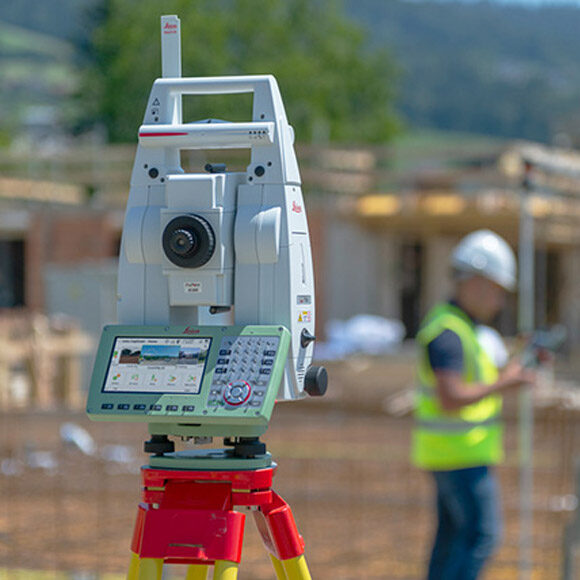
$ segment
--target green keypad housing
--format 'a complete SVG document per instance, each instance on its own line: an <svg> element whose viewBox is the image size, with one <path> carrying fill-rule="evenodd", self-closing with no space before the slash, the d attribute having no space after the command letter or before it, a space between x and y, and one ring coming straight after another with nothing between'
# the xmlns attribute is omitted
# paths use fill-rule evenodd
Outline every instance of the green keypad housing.
<svg viewBox="0 0 580 580"><path fill-rule="evenodd" d="M150 433L185 436L259 436L267 429L283 374L290 344L290 334L284 326L257 325L222 327L204 326L188 327L136 326L114 325L104 328L97 354L88 397L87 412L92 421L148 422ZM210 338L211 342L200 387L196 393L130 392L115 392L105 388L116 339L135 338Z"/></svg>

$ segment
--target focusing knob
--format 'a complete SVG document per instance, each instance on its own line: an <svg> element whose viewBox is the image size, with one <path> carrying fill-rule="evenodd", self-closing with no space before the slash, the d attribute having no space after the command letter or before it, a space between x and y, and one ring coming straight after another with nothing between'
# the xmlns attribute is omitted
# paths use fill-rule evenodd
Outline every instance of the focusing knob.
<svg viewBox="0 0 580 580"><path fill-rule="evenodd" d="M304 384L304 390L311 396L323 396L327 390L328 380L328 375L326 369L321 366L310 366L305 373Z"/></svg>
<svg viewBox="0 0 580 580"><path fill-rule="evenodd" d="M207 263L213 255L216 245L214 232L208 221L197 215L191 214L176 217L167 224L162 236L163 249L168 259L174 264L183 268L198 268Z"/></svg>

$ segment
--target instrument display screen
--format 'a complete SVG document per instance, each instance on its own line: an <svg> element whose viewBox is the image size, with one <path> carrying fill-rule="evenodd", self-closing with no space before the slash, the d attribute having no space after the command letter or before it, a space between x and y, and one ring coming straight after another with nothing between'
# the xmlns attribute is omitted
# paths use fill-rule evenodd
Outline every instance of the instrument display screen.
<svg viewBox="0 0 580 580"><path fill-rule="evenodd" d="M162 394L199 394L202 384L209 350L212 342L211 338L198 337L192 338L148 337L117 337L114 342L107 374L102 391L108 393L116 392Z"/></svg>

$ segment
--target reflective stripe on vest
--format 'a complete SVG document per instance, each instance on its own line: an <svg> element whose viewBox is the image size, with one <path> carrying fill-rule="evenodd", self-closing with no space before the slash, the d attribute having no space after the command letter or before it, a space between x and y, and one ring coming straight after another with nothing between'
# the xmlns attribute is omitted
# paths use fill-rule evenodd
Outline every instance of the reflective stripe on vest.
<svg viewBox="0 0 580 580"><path fill-rule="evenodd" d="M493 395L453 412L447 412L441 406L436 391L436 378L429 362L427 345L447 328L459 336L462 345L464 366L463 380L466 384L475 383L491 384L497 380L497 369L479 343L473 323L465 313L453 305L448 304L435 307L427 316L417 337L419 349L418 386L416 392L415 427L413 437L413 462L420 467L433 470L444 469L458 469L464 467L497 463L502 457L500 414L502 405L500 396Z"/></svg>
<svg viewBox="0 0 580 580"><path fill-rule="evenodd" d="M501 421L499 417L492 417L492 418L478 422L458 421L449 421L439 420L435 421L431 420L422 420L420 419L415 422L416 427L433 431L446 432L453 432L457 433L464 432L477 427L484 427L494 425L500 425Z"/></svg>

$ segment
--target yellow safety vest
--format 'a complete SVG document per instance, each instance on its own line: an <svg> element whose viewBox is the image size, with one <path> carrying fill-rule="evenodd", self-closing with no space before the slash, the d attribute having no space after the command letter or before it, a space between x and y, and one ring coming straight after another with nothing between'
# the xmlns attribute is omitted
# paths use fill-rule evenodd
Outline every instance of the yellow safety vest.
<svg viewBox="0 0 580 580"><path fill-rule="evenodd" d="M418 467L432 471L458 469L499 463L503 458L501 414L502 398L495 394L455 411L445 411L442 407L436 392L436 378L429 361L427 345L447 328L459 336L462 345L464 366L463 379L466 384L484 383L491 384L497 380L498 369L479 343L473 321L459 308L450 304L442 304L432 309L425 319L417 336L418 350L418 383L415 405L415 428L413 434L412 455L413 463Z"/></svg>

